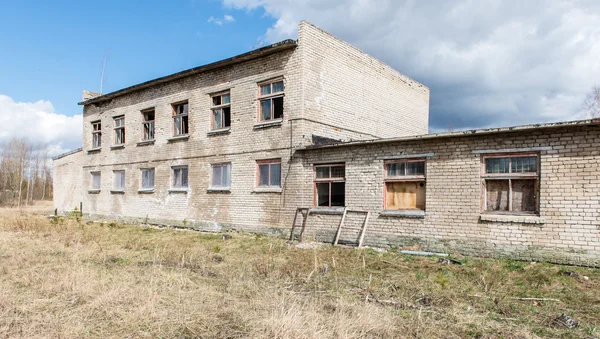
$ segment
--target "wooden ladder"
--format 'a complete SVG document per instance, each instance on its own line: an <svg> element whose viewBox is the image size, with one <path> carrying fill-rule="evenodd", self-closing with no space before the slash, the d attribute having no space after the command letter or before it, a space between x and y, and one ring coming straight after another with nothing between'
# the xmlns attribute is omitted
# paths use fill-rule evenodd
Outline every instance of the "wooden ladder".
<svg viewBox="0 0 600 339"><path fill-rule="evenodd" d="M302 225L299 242L303 241L308 216L310 213L311 208L297 208L295 214L293 221L292 227L289 240L291 241L294 240L294 231L296 226L296 222L298 215L299 211L302 215L303 219Z"/></svg>

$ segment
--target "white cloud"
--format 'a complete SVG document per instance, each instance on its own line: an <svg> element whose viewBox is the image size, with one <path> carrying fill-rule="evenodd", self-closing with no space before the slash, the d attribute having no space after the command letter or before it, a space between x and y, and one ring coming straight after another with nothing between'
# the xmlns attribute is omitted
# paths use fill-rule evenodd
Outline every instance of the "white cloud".
<svg viewBox="0 0 600 339"><path fill-rule="evenodd" d="M57 155L76 148L81 147L82 139L82 115L67 116L55 112L51 102L41 100L33 103L21 102L16 102L11 98L5 95L0 95L0 144L7 142L14 137L26 137L30 142L48 145L50 155Z"/></svg>
<svg viewBox="0 0 600 339"><path fill-rule="evenodd" d="M219 18L212 16L207 20L207 22L212 23L213 23L216 25L221 26L224 24L228 23L235 22L235 18L233 16L229 15L224 15L223 18Z"/></svg>
<svg viewBox="0 0 600 339"><path fill-rule="evenodd" d="M494 0L410 1L382 0L377 2L365 0L222 0L226 7L251 11L261 8L277 21L267 30L262 38L269 43L295 37L298 22L304 18L360 48L431 88L431 130L436 131L451 125L455 128L470 128L543 122L584 118L580 108L587 92L600 78L600 2L586 0L526 1L522 2Z"/></svg>

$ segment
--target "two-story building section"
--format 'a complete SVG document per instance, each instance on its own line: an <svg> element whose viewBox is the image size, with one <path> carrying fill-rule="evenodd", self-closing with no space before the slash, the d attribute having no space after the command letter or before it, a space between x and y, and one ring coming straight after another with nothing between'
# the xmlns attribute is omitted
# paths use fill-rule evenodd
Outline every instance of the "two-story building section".
<svg viewBox="0 0 600 339"><path fill-rule="evenodd" d="M205 229L237 228L242 229L289 227L296 206L308 199L300 194L301 187L313 184L292 173L295 150L310 145L356 140L368 140L428 133L429 89L347 43L306 22L299 23L298 41L287 40L218 62L194 68L103 95L84 91L83 108L83 146L81 151L56 158L54 163L55 207L62 213L83 205L83 212L96 217L133 218L168 224L183 224ZM330 185L328 194L334 201L342 186Z"/></svg>

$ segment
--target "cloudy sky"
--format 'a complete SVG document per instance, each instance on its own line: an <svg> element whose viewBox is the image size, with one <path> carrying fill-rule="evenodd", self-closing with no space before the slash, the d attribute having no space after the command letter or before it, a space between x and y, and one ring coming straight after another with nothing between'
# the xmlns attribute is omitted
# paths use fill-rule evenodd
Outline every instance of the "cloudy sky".
<svg viewBox="0 0 600 339"><path fill-rule="evenodd" d="M308 20L387 63L431 89L430 132L568 120L585 118L581 103L592 85L600 84L600 2L579 0L477 1L323 0L184 0L167 3L160 1L103 1L98 3L63 1L52 2L24 0L0 6L0 144L13 136L27 136L32 140L49 144L55 153L78 147L81 143L81 108L76 105L83 89L98 91L102 59L108 58L103 92L108 92L161 76L242 53L264 44L296 37L297 23L303 19Z"/></svg>

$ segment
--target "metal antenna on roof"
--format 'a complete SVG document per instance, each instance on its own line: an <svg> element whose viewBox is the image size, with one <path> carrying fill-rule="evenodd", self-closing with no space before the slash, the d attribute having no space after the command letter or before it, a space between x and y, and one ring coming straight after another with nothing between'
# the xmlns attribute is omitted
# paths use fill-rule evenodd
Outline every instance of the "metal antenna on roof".
<svg viewBox="0 0 600 339"><path fill-rule="evenodd" d="M104 93L103 92L103 84L105 76L105 71L107 59L107 51L105 51L105 53L102 66L100 82L100 94Z"/></svg>

